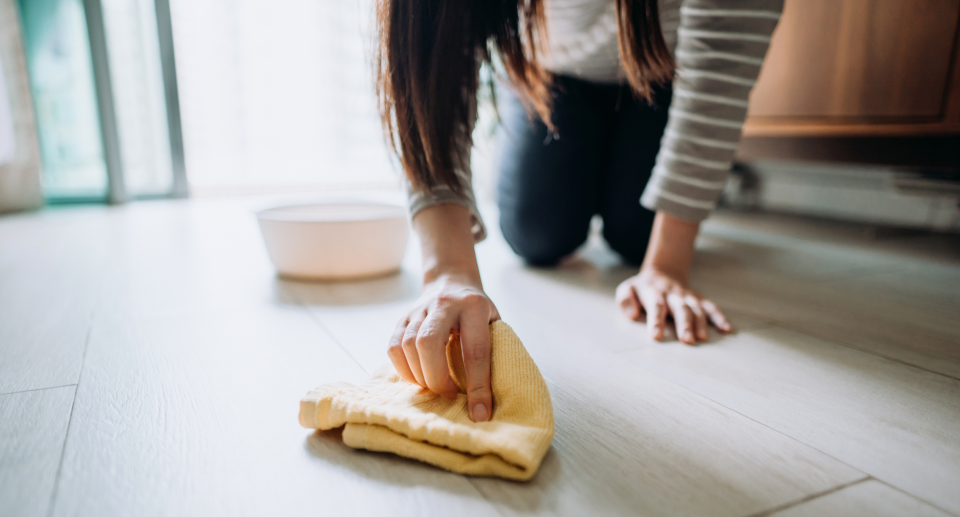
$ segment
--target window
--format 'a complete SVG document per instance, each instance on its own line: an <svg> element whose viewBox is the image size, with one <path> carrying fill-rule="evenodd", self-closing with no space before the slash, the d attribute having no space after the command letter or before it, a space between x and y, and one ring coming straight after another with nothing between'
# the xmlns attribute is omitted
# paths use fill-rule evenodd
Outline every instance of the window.
<svg viewBox="0 0 960 517"><path fill-rule="evenodd" d="M48 199L121 200L172 195L182 191L184 167L192 194L266 193L358 188L398 188L400 176L395 161L384 143L372 86L373 0L168 0L116 0L20 0L44 164L44 187ZM473 161L480 194L488 189L494 116L482 97ZM175 49L176 81L172 72L171 48Z"/></svg>
<svg viewBox="0 0 960 517"><path fill-rule="evenodd" d="M131 198L169 195L173 188L171 154L155 7L153 0L101 0L109 61L119 147L122 161L125 191Z"/></svg>
<svg viewBox="0 0 960 517"><path fill-rule="evenodd" d="M348 1L332 0L172 0L171 7L187 172L192 194L362 187L397 187L398 177L383 141L373 93L369 55L372 45L373 3L369 0Z"/></svg>
<svg viewBox="0 0 960 517"><path fill-rule="evenodd" d="M43 165L42 183L45 195L49 200L104 200L107 194L107 173L103 153L90 49L83 7L80 0L21 0L19 4L24 27L25 47L37 121Z"/></svg>

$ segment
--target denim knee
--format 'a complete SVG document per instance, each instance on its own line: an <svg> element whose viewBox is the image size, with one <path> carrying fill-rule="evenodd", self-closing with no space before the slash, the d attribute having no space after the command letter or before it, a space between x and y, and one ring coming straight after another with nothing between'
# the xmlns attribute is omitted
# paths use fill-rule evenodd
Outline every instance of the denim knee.
<svg viewBox="0 0 960 517"><path fill-rule="evenodd" d="M582 229L577 228L573 225L551 220L547 217L521 217L501 212L500 225L503 236L515 253L525 260L528 264L538 266L549 266L557 264L560 260L573 252L586 240L589 220L586 227Z"/></svg>
<svg viewBox="0 0 960 517"><path fill-rule="evenodd" d="M635 266L640 266L643 262L648 245L650 232L648 228L642 226L638 227L617 228L615 224L613 228L605 222L603 234L604 238L610 247L623 258L626 263Z"/></svg>

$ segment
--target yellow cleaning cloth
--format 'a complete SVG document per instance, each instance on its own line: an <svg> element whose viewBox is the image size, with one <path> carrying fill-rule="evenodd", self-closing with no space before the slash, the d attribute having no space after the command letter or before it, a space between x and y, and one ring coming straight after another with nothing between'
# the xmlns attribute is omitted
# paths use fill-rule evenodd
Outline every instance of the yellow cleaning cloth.
<svg viewBox="0 0 960 517"><path fill-rule="evenodd" d="M456 473L480 476L494 476L517 480L528 480L534 475L553 438L554 432L553 410L546 384L537 367L512 329L503 321L490 324L491 344L491 376L493 412L490 422L474 423L469 419L464 391L465 379L459 336L454 334L446 347L450 374L461 391L454 400L446 399L399 377L390 364L385 365L365 385L357 386L346 383L324 385L310 392L302 399L299 418L303 427L327 430L345 426L341 438L349 447L391 453L425 462Z"/></svg>

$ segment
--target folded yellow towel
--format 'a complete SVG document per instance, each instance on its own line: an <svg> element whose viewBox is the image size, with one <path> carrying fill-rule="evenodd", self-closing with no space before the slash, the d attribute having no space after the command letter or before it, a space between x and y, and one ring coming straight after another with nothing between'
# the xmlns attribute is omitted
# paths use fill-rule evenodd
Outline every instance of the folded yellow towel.
<svg viewBox="0 0 960 517"><path fill-rule="evenodd" d="M299 418L303 427L326 430L344 426L342 440L350 447L391 453L425 462L461 474L500 477L517 480L528 480L534 475L553 438L554 432L553 410L546 384L535 364L512 329L503 321L490 324L493 413L490 422L475 423L469 419L464 391L465 376L459 337L452 335L447 350L451 376L461 390L455 399L445 399L419 386L402 380L390 364L385 365L363 386L340 383L322 386L310 392L302 399Z"/></svg>

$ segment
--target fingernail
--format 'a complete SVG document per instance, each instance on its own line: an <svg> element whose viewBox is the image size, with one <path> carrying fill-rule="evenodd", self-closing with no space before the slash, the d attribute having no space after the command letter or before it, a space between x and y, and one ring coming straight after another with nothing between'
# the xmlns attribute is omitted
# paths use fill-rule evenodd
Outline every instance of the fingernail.
<svg viewBox="0 0 960 517"><path fill-rule="evenodd" d="M484 422L488 420L488 413L487 409L483 403L479 403L474 406L473 411L473 420L476 422Z"/></svg>

